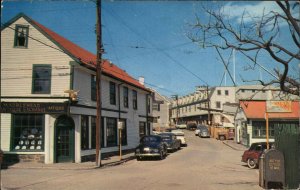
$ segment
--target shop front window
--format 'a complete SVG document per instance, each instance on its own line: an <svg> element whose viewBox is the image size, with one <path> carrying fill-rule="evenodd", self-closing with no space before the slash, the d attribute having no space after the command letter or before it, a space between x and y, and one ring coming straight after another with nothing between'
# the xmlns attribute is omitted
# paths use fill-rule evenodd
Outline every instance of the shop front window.
<svg viewBox="0 0 300 190"><path fill-rule="evenodd" d="M106 135L107 143L107 147L117 146L117 119L115 118L108 118L106 119L107 125L106 131L107 133L106 132L107 137Z"/></svg>
<svg viewBox="0 0 300 190"><path fill-rule="evenodd" d="M13 127L12 134L12 145L11 149L17 151L40 151L44 149L44 115L40 114L15 114L12 118L12 129Z"/></svg>

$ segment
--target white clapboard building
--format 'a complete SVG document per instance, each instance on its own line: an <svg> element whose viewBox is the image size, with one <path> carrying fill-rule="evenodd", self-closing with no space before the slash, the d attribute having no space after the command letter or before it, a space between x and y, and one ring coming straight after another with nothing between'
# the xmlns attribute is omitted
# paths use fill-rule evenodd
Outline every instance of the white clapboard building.
<svg viewBox="0 0 300 190"><path fill-rule="evenodd" d="M42 25L23 14L19 14L1 28L1 148L4 152L4 161L30 161L46 163L71 162L79 163L85 161L95 159L96 135L96 89L95 72L96 56ZM122 143L122 151L132 151L138 144L141 136L151 133L152 127L151 106L152 102L151 91L138 81L131 77L123 70L108 61L104 60L102 64L103 73L101 81L102 114L101 145L101 151L103 155L119 152L119 144ZM120 139L117 125L119 120L124 123Z"/></svg>

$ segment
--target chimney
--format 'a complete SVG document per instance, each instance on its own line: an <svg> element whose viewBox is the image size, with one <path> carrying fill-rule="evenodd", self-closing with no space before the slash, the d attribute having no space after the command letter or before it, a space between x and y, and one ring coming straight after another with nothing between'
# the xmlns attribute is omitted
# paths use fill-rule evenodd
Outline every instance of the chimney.
<svg viewBox="0 0 300 190"><path fill-rule="evenodd" d="M142 85L144 85L144 80L145 80L143 76L140 76L139 79L139 83Z"/></svg>

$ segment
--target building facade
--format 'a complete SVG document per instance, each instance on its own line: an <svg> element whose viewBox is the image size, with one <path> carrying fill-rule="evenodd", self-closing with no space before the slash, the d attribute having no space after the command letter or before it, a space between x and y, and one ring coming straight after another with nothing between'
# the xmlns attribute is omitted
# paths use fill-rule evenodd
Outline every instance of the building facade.
<svg viewBox="0 0 300 190"><path fill-rule="evenodd" d="M155 122L153 122L153 128L157 130L164 129L170 127L170 110L171 100L170 100L166 97L160 94L155 90L152 89L153 93L153 97L152 112L154 119L155 117Z"/></svg>
<svg viewBox="0 0 300 190"><path fill-rule="evenodd" d="M79 163L83 161L95 159L96 135L96 82L95 78L96 70L96 56L73 43L23 14L19 14L5 25L1 30L1 148L4 152L6 160L15 161L33 161L46 163L69 162ZM152 125L149 118L152 114L152 102L151 91L130 76L124 71L105 59L102 63L101 94L102 103L101 110L101 151L103 155L117 152L120 143L122 143L124 151L130 151L138 145L140 137L152 132ZM121 137L117 126L118 122L122 122L123 126Z"/></svg>
<svg viewBox="0 0 300 190"><path fill-rule="evenodd" d="M266 126L268 121L268 133L270 142L274 142L274 138L275 134L280 128L285 127L289 127L297 129L299 126L299 101L280 101L278 100L270 102L277 102L277 104L286 105L282 107L288 110L277 112L267 113L267 107L268 102L264 100L259 101L257 100L253 100L251 101L240 101L240 107L237 112L235 116L236 134L236 142L240 143L246 146L250 146L252 143L259 142L265 142L267 137L267 130ZM268 116L265 115L268 114Z"/></svg>

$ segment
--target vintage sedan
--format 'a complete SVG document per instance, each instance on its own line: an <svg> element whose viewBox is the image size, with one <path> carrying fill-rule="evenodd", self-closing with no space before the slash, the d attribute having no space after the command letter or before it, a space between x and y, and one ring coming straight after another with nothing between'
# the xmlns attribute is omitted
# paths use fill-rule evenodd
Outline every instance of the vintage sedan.
<svg viewBox="0 0 300 190"><path fill-rule="evenodd" d="M257 168L258 166L259 157L260 157L263 152L267 147L267 143L265 142L256 142L258 143L253 143L248 150L244 151L243 155L242 156L242 160L240 161L247 163L248 167L252 169ZM275 145L272 143L270 143L269 146L270 148Z"/></svg>
<svg viewBox="0 0 300 190"><path fill-rule="evenodd" d="M167 145L167 149L168 151L172 151L172 152L180 149L181 147L181 140L177 139L175 135L176 134L170 133L165 132L165 133L158 134L162 137L162 139Z"/></svg>
<svg viewBox="0 0 300 190"><path fill-rule="evenodd" d="M162 160L163 159L166 157L167 153L167 146L165 142L163 141L161 136L155 135L146 135L148 136L143 136L140 141L140 143L137 148L136 146L135 153L135 155L138 161L145 157L157 157Z"/></svg>

